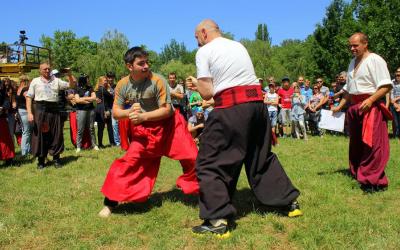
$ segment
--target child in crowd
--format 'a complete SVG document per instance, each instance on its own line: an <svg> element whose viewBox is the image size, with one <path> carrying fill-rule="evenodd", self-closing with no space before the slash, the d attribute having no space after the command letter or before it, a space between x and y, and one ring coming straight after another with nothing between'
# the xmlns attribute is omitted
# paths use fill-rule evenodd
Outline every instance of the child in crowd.
<svg viewBox="0 0 400 250"><path fill-rule="evenodd" d="M199 92L195 91L193 91L190 97L189 102L190 107L193 115L194 112L197 107L202 107L202 104L203 100L200 95Z"/></svg>
<svg viewBox="0 0 400 250"><path fill-rule="evenodd" d="M306 103L305 98L306 100L305 96L301 95L299 86L295 85L294 88L294 93L292 96L292 109L291 111L292 125L294 128L296 136L298 140L302 136L304 140L307 140L307 136L305 127L304 116Z"/></svg>
<svg viewBox="0 0 400 250"><path fill-rule="evenodd" d="M264 102L267 106L269 117L269 118L271 122L272 131L275 135L275 128L277 124L278 109L278 105L279 97L277 93L275 93L275 85L274 83L270 83L268 87L269 91L265 94L264 98Z"/></svg>
<svg viewBox="0 0 400 250"><path fill-rule="evenodd" d="M203 131L205 124L206 119L204 111L201 107L198 107L194 109L193 115L189 118L188 123L188 129L195 141L197 145L198 144L200 140L200 137Z"/></svg>
<svg viewBox="0 0 400 250"><path fill-rule="evenodd" d="M320 118L320 110L324 103L325 98L321 92L319 87L316 83L313 87L313 95L310 99L307 106L308 118L309 125L312 135L316 135L321 136L321 133L318 127L318 125Z"/></svg>

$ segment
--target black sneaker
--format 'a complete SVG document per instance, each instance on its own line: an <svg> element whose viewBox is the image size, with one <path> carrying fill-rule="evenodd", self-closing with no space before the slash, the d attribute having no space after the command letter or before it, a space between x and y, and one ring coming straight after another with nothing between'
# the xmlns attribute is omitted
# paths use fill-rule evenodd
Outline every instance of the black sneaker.
<svg viewBox="0 0 400 250"><path fill-rule="evenodd" d="M62 168L63 166L61 162L61 159L59 158L57 159L55 159L54 162L55 168Z"/></svg>
<svg viewBox="0 0 400 250"><path fill-rule="evenodd" d="M40 170L44 169L45 167L45 158L43 157L38 157L37 169Z"/></svg>
<svg viewBox="0 0 400 250"><path fill-rule="evenodd" d="M204 223L198 226L193 227L192 230L193 233L199 235L203 235L209 233L215 234L217 237L222 238L227 238L230 236L230 232L228 226L228 225L223 223L218 226L213 226L207 219Z"/></svg>
<svg viewBox="0 0 400 250"><path fill-rule="evenodd" d="M302 216L303 214L303 213L300 209L299 203L297 201L293 201L289 206L288 217L295 217Z"/></svg>
<svg viewBox="0 0 400 250"><path fill-rule="evenodd" d="M367 184L361 184L361 185L360 189L361 188L365 194L371 194L377 192L382 192L387 190L387 186L383 186Z"/></svg>
<svg viewBox="0 0 400 250"><path fill-rule="evenodd" d="M37 169L40 170L44 169L45 168L45 164L43 163L38 163L37 165Z"/></svg>
<svg viewBox="0 0 400 250"><path fill-rule="evenodd" d="M13 159L7 159L5 162L5 166L8 167L10 167L16 165Z"/></svg>

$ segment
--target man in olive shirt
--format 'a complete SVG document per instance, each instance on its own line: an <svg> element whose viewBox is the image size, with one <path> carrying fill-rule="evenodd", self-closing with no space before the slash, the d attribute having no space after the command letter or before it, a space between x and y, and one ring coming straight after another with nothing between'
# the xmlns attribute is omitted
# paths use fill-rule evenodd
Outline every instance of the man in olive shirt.
<svg viewBox="0 0 400 250"><path fill-rule="evenodd" d="M185 124L185 120L177 111L173 113L167 81L161 76L150 71L148 63L148 53L139 47L133 47L126 52L124 59L130 74L119 81L115 90L115 96L113 108L113 115L115 119L130 119L129 128L132 134L132 140L125 155L114 161L110 168L103 186L101 190L105 197L104 202L105 207L100 211L99 216L104 217L110 216L113 208L117 206L119 202L144 202L149 198L159 170L161 157L166 156L180 161L184 174L177 179L176 184L185 194L198 193L199 188L195 171L195 162L197 155L197 148Z"/></svg>

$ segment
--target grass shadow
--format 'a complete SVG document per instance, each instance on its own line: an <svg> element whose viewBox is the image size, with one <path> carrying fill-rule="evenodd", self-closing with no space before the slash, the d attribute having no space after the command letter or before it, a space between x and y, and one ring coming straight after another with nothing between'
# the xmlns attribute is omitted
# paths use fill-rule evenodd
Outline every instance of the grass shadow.
<svg viewBox="0 0 400 250"><path fill-rule="evenodd" d="M0 169L2 168L17 167L21 167L22 165L29 164L35 161L35 158L27 157L16 156L16 157L12 159L12 161L7 164L6 160L5 162L4 160L2 164L0 164Z"/></svg>
<svg viewBox="0 0 400 250"><path fill-rule="evenodd" d="M139 214L148 212L154 208L161 207L164 201L169 201L181 203L187 206L193 207L194 208L198 206L198 197L194 195L187 195L183 194L180 190L176 189L171 190L166 192L155 193L151 195L149 199L145 202L141 203L130 203L122 204L113 209L113 213L118 214Z"/></svg>
<svg viewBox="0 0 400 250"><path fill-rule="evenodd" d="M194 208L198 207L198 196L192 195L185 195L179 189L174 189L170 191L152 194L149 199L145 202L141 203L130 203L122 204L116 207L113 211L113 213L118 214L140 214L145 213L150 211L154 208L161 207L164 201L178 202L190 207ZM253 192L253 191L248 188L244 188L236 191L233 198L233 203L237 211L237 215L232 219L236 220L246 216L251 213L267 214L272 213L277 215L286 216L288 211L284 208L274 207L269 207L262 204L258 201Z"/></svg>
<svg viewBox="0 0 400 250"><path fill-rule="evenodd" d="M339 169L331 171L322 171L317 173L317 175L321 176L335 174L340 174L344 176L346 176L352 179L354 179L354 178L349 168L342 168L344 169Z"/></svg>
<svg viewBox="0 0 400 250"><path fill-rule="evenodd" d="M31 157L33 158L29 157L21 157L14 160L20 165L29 164L35 161L35 158Z"/></svg>
<svg viewBox="0 0 400 250"><path fill-rule="evenodd" d="M68 155L70 156L61 157L61 162L62 164L66 164L77 161L80 156Z"/></svg>
<svg viewBox="0 0 400 250"><path fill-rule="evenodd" d="M351 169L346 168L344 169L339 169L334 171L333 173L337 174L338 173L351 178L353 179L353 176L350 170Z"/></svg>
<svg viewBox="0 0 400 250"><path fill-rule="evenodd" d="M239 219L246 216L251 213L257 213L265 215L268 214L273 214L283 216L287 216L287 208L279 207L271 207L264 205L259 201L257 199L254 194L252 190L248 188L244 188L236 191L233 198L233 204L237 210L237 214L235 219Z"/></svg>
<svg viewBox="0 0 400 250"><path fill-rule="evenodd" d="M8 168L13 167L13 165L7 164L6 161L2 161L2 163L0 165L0 169L4 169Z"/></svg>

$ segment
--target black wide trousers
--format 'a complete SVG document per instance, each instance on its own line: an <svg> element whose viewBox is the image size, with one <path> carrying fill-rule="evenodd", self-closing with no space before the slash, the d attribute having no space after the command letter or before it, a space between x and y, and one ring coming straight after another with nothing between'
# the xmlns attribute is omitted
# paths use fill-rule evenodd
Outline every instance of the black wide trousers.
<svg viewBox="0 0 400 250"><path fill-rule="evenodd" d="M57 103L52 103L48 102L44 103L36 102L34 108L34 123L32 137L32 155L42 158L46 157L48 153L53 156L59 156L63 152L64 148L64 144L63 129L64 119L60 111Z"/></svg>
<svg viewBox="0 0 400 250"><path fill-rule="evenodd" d="M264 205L276 207L287 206L299 196L300 192L292 184L281 165L276 155L271 152L271 125L268 117L267 110L262 102L249 102L222 109L215 108L208 117L202 138L196 164L196 169L200 186L199 204L200 208L200 218L205 220L210 219L229 218L237 213L232 203L232 199L243 164L244 164L249 184L257 199Z"/></svg>

